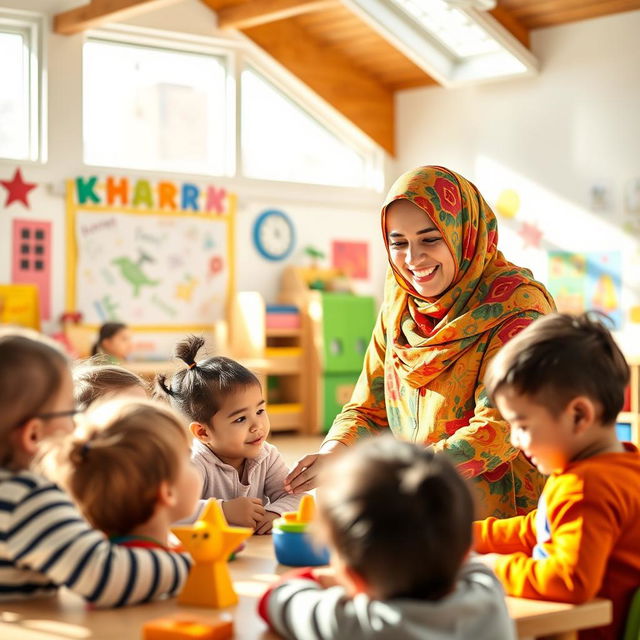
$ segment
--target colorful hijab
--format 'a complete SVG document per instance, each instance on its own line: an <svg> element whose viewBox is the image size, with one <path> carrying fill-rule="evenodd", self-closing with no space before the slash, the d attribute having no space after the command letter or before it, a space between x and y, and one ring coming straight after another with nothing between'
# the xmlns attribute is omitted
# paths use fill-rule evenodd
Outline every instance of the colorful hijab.
<svg viewBox="0 0 640 640"><path fill-rule="evenodd" d="M397 368L411 386L422 388L460 358L486 333L501 325L508 319L527 311L538 311L544 315L555 308L553 299L542 284L534 280L531 271L509 263L497 248L498 233L496 217L475 186L460 175L440 166L424 166L407 172L398 178L389 190L382 209L382 233L389 256L389 245L386 228L386 208L394 200L405 199L418 206L438 228L454 259L455 271L452 283L438 298L426 298L418 294L395 268L391 260L385 287L385 300L393 337L392 352ZM531 320L523 318L521 327L515 319L509 326L513 336Z"/></svg>

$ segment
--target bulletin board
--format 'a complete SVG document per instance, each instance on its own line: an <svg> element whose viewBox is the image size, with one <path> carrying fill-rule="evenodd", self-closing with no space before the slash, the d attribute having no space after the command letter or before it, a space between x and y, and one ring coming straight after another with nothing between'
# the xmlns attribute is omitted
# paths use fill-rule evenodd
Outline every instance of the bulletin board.
<svg viewBox="0 0 640 640"><path fill-rule="evenodd" d="M189 183L181 185L165 181L153 185L145 179L80 177L67 183L67 265L66 306L68 311L81 311L86 325L99 325L107 321L121 321L138 331L162 331L195 332L211 330L214 323L227 317L228 305L234 289L234 267L233 242L236 196L213 186L202 187Z"/></svg>

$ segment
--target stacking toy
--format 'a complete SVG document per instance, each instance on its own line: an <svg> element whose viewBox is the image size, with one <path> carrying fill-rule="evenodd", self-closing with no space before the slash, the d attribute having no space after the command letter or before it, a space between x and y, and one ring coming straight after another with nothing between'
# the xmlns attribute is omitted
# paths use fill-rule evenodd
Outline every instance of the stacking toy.
<svg viewBox="0 0 640 640"><path fill-rule="evenodd" d="M312 495L304 494L297 512L287 512L273 522L273 539L276 558L280 564L291 566L315 566L328 564L329 560L328 549L316 546L306 530L315 514L315 503Z"/></svg>
<svg viewBox="0 0 640 640"><path fill-rule="evenodd" d="M177 536L192 557L194 563L184 586L178 597L179 604L221 608L233 605L239 601L233 588L228 567L228 557L243 541L251 536L253 532L251 528L230 527L227 523L221 508L216 500L209 500L203 510L198 520L192 525L172 528L173 533Z"/></svg>

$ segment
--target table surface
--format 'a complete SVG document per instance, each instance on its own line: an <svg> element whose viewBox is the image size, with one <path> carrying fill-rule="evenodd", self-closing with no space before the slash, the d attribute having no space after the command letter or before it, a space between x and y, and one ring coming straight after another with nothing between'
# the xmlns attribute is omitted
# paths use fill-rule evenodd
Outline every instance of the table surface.
<svg viewBox="0 0 640 640"><path fill-rule="evenodd" d="M80 598L63 589L57 597L39 600L2 603L0 617L0 639L5 640L81 640L89 638L100 640L140 640L142 623L158 617L196 617L210 620L219 617L233 618L236 640L265 640L275 638L256 613L257 600L267 586L280 574L290 569L276 563L273 552L271 536L254 536L230 566L235 588L239 596L239 605L222 610L181 606L173 599L114 610L88 611ZM611 619L611 603L604 599L577 606L562 603L546 602L513 598L507 598L508 609L515 620L519 638L560 635L574 630L607 624Z"/></svg>

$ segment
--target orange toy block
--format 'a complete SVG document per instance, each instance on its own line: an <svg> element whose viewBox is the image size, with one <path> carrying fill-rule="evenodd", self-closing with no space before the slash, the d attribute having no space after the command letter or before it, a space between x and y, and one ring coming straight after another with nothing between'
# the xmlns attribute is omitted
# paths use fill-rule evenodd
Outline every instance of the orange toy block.
<svg viewBox="0 0 640 640"><path fill-rule="evenodd" d="M231 606L238 602L238 597L233 588L228 566L228 557L243 541L251 536L253 532L251 528L230 527L227 523L221 508L216 500L209 500L203 510L199 518L193 525L177 527L172 529L194 561L186 582L178 598L178 604L219 608Z"/></svg>
<svg viewBox="0 0 640 640"><path fill-rule="evenodd" d="M294 512L284 512L282 515L286 522L297 523L309 523L314 518L315 512L315 502L313 496L309 494L304 494L300 502L298 510Z"/></svg>
<svg viewBox="0 0 640 640"><path fill-rule="evenodd" d="M159 618L148 622L143 625L142 640L226 640L233 637L233 624L231 620L219 620L209 621L191 618Z"/></svg>

